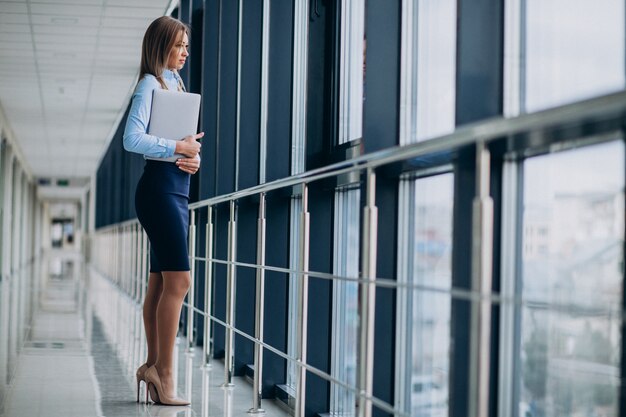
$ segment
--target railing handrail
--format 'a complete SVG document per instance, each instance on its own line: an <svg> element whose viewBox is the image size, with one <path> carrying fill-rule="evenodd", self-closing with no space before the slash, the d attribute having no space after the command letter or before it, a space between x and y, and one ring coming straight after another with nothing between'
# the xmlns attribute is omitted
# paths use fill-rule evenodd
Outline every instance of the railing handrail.
<svg viewBox="0 0 626 417"><path fill-rule="evenodd" d="M557 107L510 118L496 117L458 127L454 132L412 144L389 148L365 154L358 157L244 189L202 200L189 204L189 209L193 210L276 190L308 183L354 171L372 168L412 158L427 156L441 152L458 150L463 147L481 142L489 143L499 139L509 138L515 142L514 135L526 132L537 131L560 125L571 126L572 123L589 123L622 117L626 112L626 90ZM95 229L100 232L110 228L134 224L138 220L134 218Z"/></svg>
<svg viewBox="0 0 626 417"><path fill-rule="evenodd" d="M490 316L479 316L480 311L490 311L494 304L505 303L520 305L528 301L520 297L491 292L491 284L481 287L473 284L471 290L452 287L444 289L422 284L393 282L376 276L376 249L370 250L369 243L376 242L377 209L375 202L375 170L379 167L421 157L433 156L445 152L450 154L473 145L477 146L477 163L483 172L489 172L490 153L485 146L496 142L506 151L523 157L547 150L554 144L578 145L592 141L597 142L616 138L623 130L623 119L626 114L626 90L615 93L555 108L511 118L498 117L463 126L449 134L413 144L389 148L306 172L190 204L191 217L190 234L190 259L193 265L198 261L205 261L205 303L211 293L211 265L215 263L228 265L226 294L229 298L225 322L213 315L210 307L204 311L196 307L194 301L185 304L188 310L187 335L190 350L193 346L194 315L202 317L206 333L203 346L203 361L208 362L210 323L218 323L225 327L226 335L225 386L231 386L234 359L233 338L236 333L255 343L255 387L253 413L260 412L262 357L262 348L270 351L296 365L298 369L295 415L304 415L305 375L310 372L355 394L361 404L401 416L408 416L395 402L387 402L374 396L372 386L373 374L367 375L364 370L372 369L373 333L376 287L443 292L458 300L470 301L477 310L472 313L483 329L492 325ZM307 186L311 182L367 169L367 178L362 185L368 197L364 213L364 231L360 238L363 242L361 256L365 258L362 276L352 278L308 270L309 215L307 204ZM371 305L361 304L359 324L361 340L359 371L362 377L356 385L340 380L333 375L308 363L306 357L308 278L355 281L360 287L362 301L368 299ZM234 292L237 266L255 268L257 272L257 285L263 286L262 274L267 270L299 275L297 348L296 358L267 344L258 325L253 336L236 327L233 322L235 301ZM303 198L300 210L299 265L296 269L265 265L264 250L265 193L301 185ZM114 251L128 257L113 260L115 276L121 277L121 290L132 295L132 299L139 302L145 292L147 272L147 237L136 218L99 228L96 234L109 239ZM238 262L236 255L236 201L259 194L257 260L254 264ZM230 217L228 229L228 260L213 258L209 242L214 237L211 206L230 202ZM196 256L196 210L209 206L208 219L204 220L206 245L204 256ZM479 363L478 358L489 356L489 333L481 333L483 340L474 339L471 344L474 363ZM263 309L263 291L255 295L255 316ZM140 243L144 251L125 253L127 248ZM441 165L441 159L419 164L429 168ZM490 235L479 226L476 230L482 239ZM472 253L473 261L480 259L488 252ZM490 196L487 188L476 192L479 197ZM476 375L489 375L488 367ZM481 210L489 215L487 201ZM473 398L482 397L479 392L471 394ZM193 266L190 273L194 283L195 275ZM472 381L485 381L471 376ZM195 300L191 289L190 299ZM488 275L479 272L479 277Z"/></svg>
<svg viewBox="0 0 626 417"><path fill-rule="evenodd" d="M488 143L498 139L510 138L511 136L526 132L540 130L560 125L570 126L574 122L587 123L594 121L603 121L623 116L626 112L626 90L553 108L509 118L503 117L495 117L456 128L454 132L412 144L397 146L365 154L358 157L244 189L188 204L190 210L214 205L280 189L295 186L354 171L372 168L413 158L427 156L441 152L458 150L463 147L481 142Z"/></svg>

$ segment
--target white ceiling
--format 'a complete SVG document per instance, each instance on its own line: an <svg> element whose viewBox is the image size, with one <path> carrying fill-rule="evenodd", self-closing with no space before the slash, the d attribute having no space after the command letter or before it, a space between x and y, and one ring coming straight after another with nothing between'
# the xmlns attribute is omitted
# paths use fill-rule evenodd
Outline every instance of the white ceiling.
<svg viewBox="0 0 626 417"><path fill-rule="evenodd" d="M34 175L38 177L88 177L93 174L113 132L113 128L129 97L139 69L141 41L146 28L153 19L166 13L171 0L36 0L8 1L0 0L0 105Z"/></svg>

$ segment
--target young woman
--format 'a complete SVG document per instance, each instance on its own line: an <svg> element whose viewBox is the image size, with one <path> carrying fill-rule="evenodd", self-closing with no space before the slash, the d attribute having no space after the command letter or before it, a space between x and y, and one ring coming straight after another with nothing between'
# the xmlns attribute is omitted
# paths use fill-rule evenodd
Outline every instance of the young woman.
<svg viewBox="0 0 626 417"><path fill-rule="evenodd" d="M165 15L152 22L146 31L143 41L139 81L134 92L123 139L125 150L143 154L145 158L161 158L161 160L147 159L142 176L138 183L135 196L135 206L138 219L148 235L151 249L149 282L143 308L143 316L148 348L147 361L136 371L137 385L137 401L139 401L139 387L142 380L146 383L146 403L149 393L153 401L169 405L189 405L188 401L177 398L174 388L173 361L173 349L183 300L190 286L189 262L187 249L188 225L188 202L190 175L196 173L200 165L199 153L201 145L197 141L204 133L188 136L179 140L166 139L147 134L153 90L159 88L184 91L184 86L177 72L182 68L188 55L188 28L180 21Z"/></svg>

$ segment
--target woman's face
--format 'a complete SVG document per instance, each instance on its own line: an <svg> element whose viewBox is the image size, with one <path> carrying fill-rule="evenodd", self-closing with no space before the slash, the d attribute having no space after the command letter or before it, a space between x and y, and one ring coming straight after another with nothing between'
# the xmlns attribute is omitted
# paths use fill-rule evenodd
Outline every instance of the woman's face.
<svg viewBox="0 0 626 417"><path fill-rule="evenodd" d="M168 68L172 70L180 70L184 66L186 58L189 55L188 50L188 38L187 34L183 31L181 31L173 47L170 52L168 62Z"/></svg>

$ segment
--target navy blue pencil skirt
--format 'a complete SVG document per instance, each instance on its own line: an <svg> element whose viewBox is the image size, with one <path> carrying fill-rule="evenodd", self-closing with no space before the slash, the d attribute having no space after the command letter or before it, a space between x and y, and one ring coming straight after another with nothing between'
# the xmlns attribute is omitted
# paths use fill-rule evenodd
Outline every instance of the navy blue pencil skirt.
<svg viewBox="0 0 626 417"><path fill-rule="evenodd" d="M150 242L150 272L173 271L189 271L188 246L188 236L189 214L188 210L189 196L190 174L183 172L174 163L151 160L146 160L144 171L137 185L135 196L135 206L138 219L145 230Z"/></svg>

